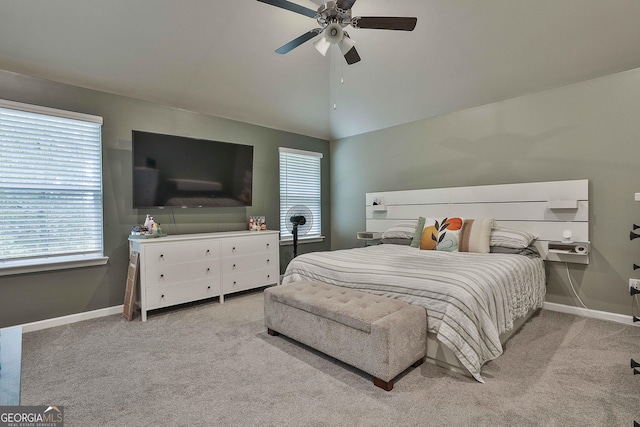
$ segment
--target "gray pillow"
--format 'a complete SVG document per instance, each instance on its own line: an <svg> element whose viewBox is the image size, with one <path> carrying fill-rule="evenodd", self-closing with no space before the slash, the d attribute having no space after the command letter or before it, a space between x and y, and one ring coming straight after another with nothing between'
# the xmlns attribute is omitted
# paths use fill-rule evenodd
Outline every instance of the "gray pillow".
<svg viewBox="0 0 640 427"><path fill-rule="evenodd" d="M395 224L383 233L382 238L385 239L412 239L414 235L416 228L416 221L412 221L408 222L404 222Z"/></svg>
<svg viewBox="0 0 640 427"><path fill-rule="evenodd" d="M528 247L538 237L526 231L497 226L492 229L490 237L490 247L500 247L520 249Z"/></svg>

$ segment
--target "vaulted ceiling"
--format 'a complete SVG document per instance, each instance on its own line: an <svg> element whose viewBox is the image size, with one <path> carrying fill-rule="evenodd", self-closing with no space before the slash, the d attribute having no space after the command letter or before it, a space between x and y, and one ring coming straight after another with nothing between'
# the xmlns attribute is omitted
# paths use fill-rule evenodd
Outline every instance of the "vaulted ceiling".
<svg viewBox="0 0 640 427"><path fill-rule="evenodd" d="M354 16L416 16L419 22L413 32L348 28L363 61L347 66L335 47L323 58L309 41L285 55L274 54L275 49L318 25L313 19L253 0L55 0L5 0L0 3L0 69L127 96L260 125L328 139L345 137L640 67L640 0L358 0L353 7ZM299 4L315 10L322 1L294 0Z"/></svg>

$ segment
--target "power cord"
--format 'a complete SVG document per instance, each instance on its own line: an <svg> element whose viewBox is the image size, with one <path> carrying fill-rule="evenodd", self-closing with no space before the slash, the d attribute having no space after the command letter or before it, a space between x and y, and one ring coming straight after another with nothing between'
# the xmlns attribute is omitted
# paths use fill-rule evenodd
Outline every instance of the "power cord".
<svg viewBox="0 0 640 427"><path fill-rule="evenodd" d="M582 306L586 309L588 309L588 308L584 303L577 293L573 284L573 281L571 277L569 271L568 264L569 263L565 262L566 271L570 286L574 294L580 302Z"/></svg>

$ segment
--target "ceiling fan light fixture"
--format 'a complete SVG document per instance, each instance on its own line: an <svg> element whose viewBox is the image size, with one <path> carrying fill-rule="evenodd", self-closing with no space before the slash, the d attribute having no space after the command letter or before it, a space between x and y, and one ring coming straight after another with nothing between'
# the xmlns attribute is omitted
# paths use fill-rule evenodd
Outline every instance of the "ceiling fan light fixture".
<svg viewBox="0 0 640 427"><path fill-rule="evenodd" d="M324 37L329 43L333 44L337 44L343 39L344 31L341 25L337 22L333 22L326 27L324 31Z"/></svg>
<svg viewBox="0 0 640 427"><path fill-rule="evenodd" d="M327 41L323 34L317 41L313 43L314 47L324 56L326 56L328 50L331 45L331 43Z"/></svg>
<svg viewBox="0 0 640 427"><path fill-rule="evenodd" d="M342 39L338 44L339 48L343 55L345 55L354 47L355 43L347 36L346 36L342 38Z"/></svg>

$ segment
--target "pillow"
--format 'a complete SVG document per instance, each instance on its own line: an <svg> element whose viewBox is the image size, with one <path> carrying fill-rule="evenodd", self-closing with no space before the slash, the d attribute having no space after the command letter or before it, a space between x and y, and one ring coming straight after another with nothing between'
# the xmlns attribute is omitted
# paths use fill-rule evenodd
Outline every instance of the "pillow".
<svg viewBox="0 0 640 427"><path fill-rule="evenodd" d="M419 248L422 234L425 222L425 217L419 217L417 224L416 224L412 240L410 246L415 248Z"/></svg>
<svg viewBox="0 0 640 427"><path fill-rule="evenodd" d="M490 253L490 241L491 231L495 224L495 220L491 218L492 219L468 219L464 220L463 229L460 238L459 252Z"/></svg>
<svg viewBox="0 0 640 427"><path fill-rule="evenodd" d="M510 248L526 248L538 237L526 231L496 226L492 231L490 238L490 246L494 246Z"/></svg>
<svg viewBox="0 0 640 427"><path fill-rule="evenodd" d="M392 226L382 234L382 239L407 239L411 240L413 237L416 229L417 221L412 221L410 222L405 222L396 224Z"/></svg>
<svg viewBox="0 0 640 427"><path fill-rule="evenodd" d="M463 219L456 217L450 217L452 218L436 219L429 218L425 220L425 224L421 235L420 246L420 250L433 250L453 252L458 252L459 246L459 240L462 229Z"/></svg>

